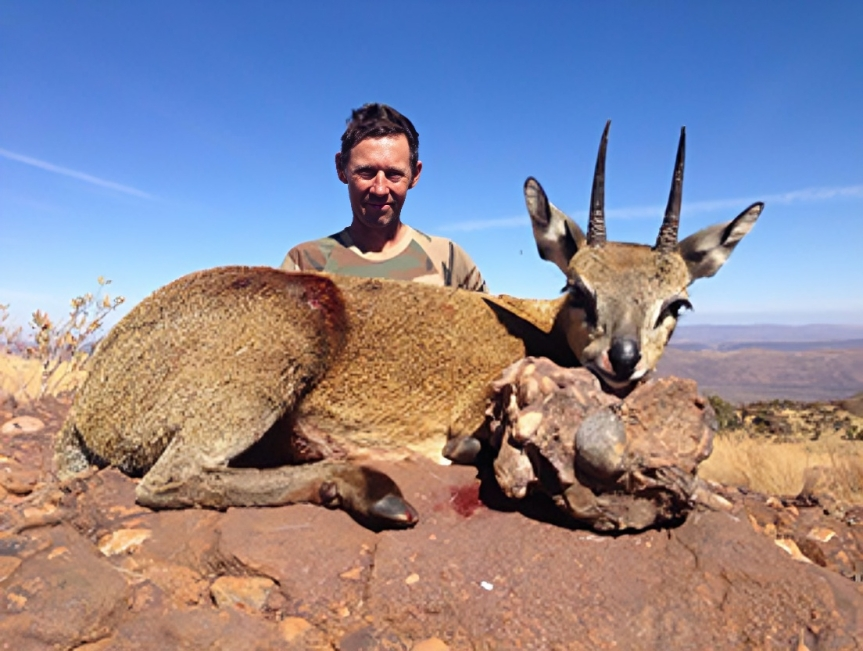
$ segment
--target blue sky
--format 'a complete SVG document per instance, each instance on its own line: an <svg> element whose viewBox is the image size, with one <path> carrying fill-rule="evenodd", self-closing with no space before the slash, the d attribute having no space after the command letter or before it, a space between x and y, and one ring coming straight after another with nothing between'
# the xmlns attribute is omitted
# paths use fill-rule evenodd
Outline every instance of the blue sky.
<svg viewBox="0 0 863 651"><path fill-rule="evenodd" d="M612 118L606 186L609 238L649 243L655 239L668 190L679 128L686 124L688 143L681 235L730 219L755 199L767 202L762 218L716 277L694 284L691 323L863 323L863 38L863 2L757 2L374 2L62 2L1 0L0 13L0 300L22 324L36 307L60 315L73 296L95 290L98 275L112 279L111 289L133 304L160 286L192 270L227 264L279 264L291 245L337 231L350 221L347 192L332 167L349 110L371 100L389 103L410 117L420 131L423 178L407 199L402 218L417 229L454 238L472 255L495 293L553 298L563 284L559 270L537 257L521 192L526 176L537 176L552 200L583 225L596 150L605 119Z"/></svg>

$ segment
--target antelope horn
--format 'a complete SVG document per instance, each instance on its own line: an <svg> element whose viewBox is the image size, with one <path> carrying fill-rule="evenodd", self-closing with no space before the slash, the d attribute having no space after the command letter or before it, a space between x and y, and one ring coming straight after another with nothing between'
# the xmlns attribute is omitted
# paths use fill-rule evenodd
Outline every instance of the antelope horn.
<svg viewBox="0 0 863 651"><path fill-rule="evenodd" d="M598 153L591 194L589 218L587 236L587 245L601 247L607 242L604 211L604 197L605 163L608 135L611 120L608 120L604 129Z"/></svg>
<svg viewBox="0 0 863 651"><path fill-rule="evenodd" d="M682 192L685 156L685 127L682 127L679 141L672 184L664 218L654 249L660 252L667 253L675 249L677 245L679 223L682 199Z"/></svg>

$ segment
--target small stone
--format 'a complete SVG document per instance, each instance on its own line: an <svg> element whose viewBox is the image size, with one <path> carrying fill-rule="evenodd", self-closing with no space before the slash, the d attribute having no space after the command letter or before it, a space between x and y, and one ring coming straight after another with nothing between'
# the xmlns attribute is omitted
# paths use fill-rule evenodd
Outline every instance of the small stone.
<svg viewBox="0 0 863 651"><path fill-rule="evenodd" d="M37 520L48 516L57 511L57 506L49 504L41 507L27 507L22 510L22 515L28 520Z"/></svg>
<svg viewBox="0 0 863 651"><path fill-rule="evenodd" d="M361 579L363 569L361 566L357 566L340 574L340 578L347 580L353 581L357 581Z"/></svg>
<svg viewBox="0 0 863 651"><path fill-rule="evenodd" d="M9 556L0 556L0 582L4 581L7 578L20 566L22 561L17 558Z"/></svg>
<svg viewBox="0 0 863 651"><path fill-rule="evenodd" d="M415 573L413 573L406 577L405 582L408 585L412 585L418 582L420 579L419 575Z"/></svg>
<svg viewBox="0 0 863 651"><path fill-rule="evenodd" d="M40 475L36 470L8 470L0 474L0 485L13 495L21 496L30 495L39 483Z"/></svg>
<svg viewBox="0 0 863 651"><path fill-rule="evenodd" d="M803 554L795 542L789 539L777 539L773 542L782 549L791 555L791 557L795 560L811 564L813 562Z"/></svg>
<svg viewBox="0 0 863 651"><path fill-rule="evenodd" d="M411 648L411 651L449 651L449 646L444 642L435 636L415 643Z"/></svg>
<svg viewBox="0 0 863 651"><path fill-rule="evenodd" d="M8 611L16 613L23 610L28 600L27 597L21 594L11 592L7 594Z"/></svg>
<svg viewBox="0 0 863 651"><path fill-rule="evenodd" d="M209 582L201 578L197 572L185 566L159 563L155 564L147 564L143 569L143 575L150 581L170 597L173 602L179 606L195 605L201 602L205 597L209 598ZM135 572L134 557L130 556L124 559L128 564L125 569Z"/></svg>
<svg viewBox="0 0 863 651"><path fill-rule="evenodd" d="M552 393L557 389L557 384L550 378L545 376L540 379L540 390L544 395L548 395Z"/></svg>
<svg viewBox="0 0 863 651"><path fill-rule="evenodd" d="M517 442L523 443L531 439L536 433L543 419L543 414L539 412L530 412L519 415L515 428L514 437Z"/></svg>
<svg viewBox="0 0 863 651"><path fill-rule="evenodd" d="M279 631L282 639L288 642L294 641L303 636L312 628L312 624L303 618L297 617L287 617L279 623Z"/></svg>
<svg viewBox="0 0 863 651"><path fill-rule="evenodd" d="M0 430L0 434L8 435L25 434L37 432L45 427L45 423L36 417L28 416L21 416L12 419L5 423Z"/></svg>
<svg viewBox="0 0 863 651"><path fill-rule="evenodd" d="M103 537L99 541L98 546L101 552L106 556L112 556L128 551L132 551L140 545L151 536L152 532L147 529L123 529L114 532Z"/></svg>
<svg viewBox="0 0 863 651"><path fill-rule="evenodd" d="M68 547L61 546L52 550L47 556L48 560L52 560L57 557L65 554L69 554Z"/></svg>
<svg viewBox="0 0 863 651"><path fill-rule="evenodd" d="M210 588L211 595L219 607L234 606L255 611L261 611L266 603L268 596L275 586L274 580L264 577L241 577L225 576L217 579Z"/></svg>
<svg viewBox="0 0 863 651"><path fill-rule="evenodd" d="M836 536L835 532L829 529L822 527L816 527L808 532L807 537L811 539L822 543L826 543Z"/></svg>

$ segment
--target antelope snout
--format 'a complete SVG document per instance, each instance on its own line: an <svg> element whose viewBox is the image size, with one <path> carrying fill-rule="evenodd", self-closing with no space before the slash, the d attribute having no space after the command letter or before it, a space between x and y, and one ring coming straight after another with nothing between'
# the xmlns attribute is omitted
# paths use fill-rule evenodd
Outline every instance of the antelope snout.
<svg viewBox="0 0 863 651"><path fill-rule="evenodd" d="M620 337L613 340L608 352L608 357L613 371L616 378L623 380L628 379L632 376L641 357L638 341L632 338L626 337Z"/></svg>

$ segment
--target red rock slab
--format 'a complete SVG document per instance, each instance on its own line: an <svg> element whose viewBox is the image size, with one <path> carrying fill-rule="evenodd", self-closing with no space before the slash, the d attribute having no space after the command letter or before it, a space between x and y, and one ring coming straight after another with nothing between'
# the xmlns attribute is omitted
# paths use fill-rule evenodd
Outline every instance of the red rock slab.
<svg viewBox="0 0 863 651"><path fill-rule="evenodd" d="M696 649L789 648L803 640L810 649L849 649L863 644L863 594L854 584L816 566L796 562L745 522L723 513L695 513L681 528L613 538L559 528L511 514L492 512L483 517L466 519L457 526L422 524L400 536L386 535L379 541L368 591L368 612L411 640L437 636L457 648L596 649Z"/></svg>
<svg viewBox="0 0 863 651"><path fill-rule="evenodd" d="M108 562L100 557L91 546L68 526L52 528L48 533L50 544L42 551L25 560L15 571L0 584L0 640L15 641L14 649L31 648L71 648L83 642L98 640L107 635L127 608L127 602L131 591L122 575Z"/></svg>

